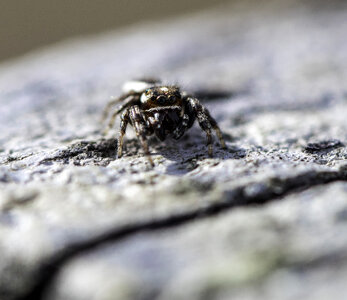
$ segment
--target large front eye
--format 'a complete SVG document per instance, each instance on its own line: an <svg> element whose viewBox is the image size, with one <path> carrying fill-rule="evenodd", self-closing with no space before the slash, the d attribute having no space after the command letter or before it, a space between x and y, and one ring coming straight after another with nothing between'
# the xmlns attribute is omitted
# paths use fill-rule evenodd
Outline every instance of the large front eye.
<svg viewBox="0 0 347 300"><path fill-rule="evenodd" d="M163 104L165 104L167 100L168 99L164 96L162 95L157 97L157 102L162 105Z"/></svg>
<svg viewBox="0 0 347 300"><path fill-rule="evenodd" d="M170 104L172 104L176 102L177 98L174 96L170 96L169 99Z"/></svg>

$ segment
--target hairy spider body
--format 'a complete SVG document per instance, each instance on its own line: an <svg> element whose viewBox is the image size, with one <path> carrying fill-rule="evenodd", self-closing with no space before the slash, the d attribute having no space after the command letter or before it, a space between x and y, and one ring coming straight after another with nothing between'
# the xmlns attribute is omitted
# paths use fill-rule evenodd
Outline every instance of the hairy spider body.
<svg viewBox="0 0 347 300"><path fill-rule="evenodd" d="M118 157L122 157L123 139L126 132L127 125L129 124L133 127L138 138L151 165L154 165L149 153L146 136L154 135L163 142L168 136L178 140L194 123L196 119L203 131L205 131L207 139L208 154L212 157L212 129L214 129L219 139L221 146L225 149L225 143L217 123L206 108L193 96L180 91L179 87L172 85L161 85L159 81L153 80L141 80L126 83L124 87L125 93L118 98L111 100L106 107L103 116L104 120L114 105L120 103L119 107L114 110L111 116L105 133L114 126L115 119L120 113L120 133L118 139L118 146L117 153Z"/></svg>

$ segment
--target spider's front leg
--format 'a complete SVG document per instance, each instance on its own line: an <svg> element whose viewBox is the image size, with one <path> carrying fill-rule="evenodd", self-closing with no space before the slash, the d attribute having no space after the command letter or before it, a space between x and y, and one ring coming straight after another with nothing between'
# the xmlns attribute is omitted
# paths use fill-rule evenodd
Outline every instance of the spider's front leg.
<svg viewBox="0 0 347 300"><path fill-rule="evenodd" d="M106 119L109 111L112 107L114 105L119 102L124 101L122 105L113 112L107 126L106 127L102 135L106 135L108 132L114 125L117 115L120 113L125 109L137 101L138 101L138 97L134 94L128 94L120 97L110 102L109 102L104 111L102 119L102 122Z"/></svg>
<svg viewBox="0 0 347 300"><path fill-rule="evenodd" d="M181 117L180 123L179 123L177 127L174 131L173 133L173 137L174 139L178 139L182 137L182 136L185 132L191 125L194 121L194 119L195 119L193 115L191 119L189 116L189 112L187 113L186 114L186 109L184 104L183 107L180 113Z"/></svg>
<svg viewBox="0 0 347 300"><path fill-rule="evenodd" d="M133 96L130 94L124 94L119 97L115 98L111 98L111 99L107 104L103 111L102 118L101 117L101 122L104 122L106 119L108 115L111 110L112 107L118 103L119 103L127 99L127 98Z"/></svg>
<svg viewBox="0 0 347 300"><path fill-rule="evenodd" d="M139 106L136 105L129 108L129 115L130 121L132 124L134 128L136 134L141 144L146 156L152 167L154 166L153 160L150 156L150 154L147 141L146 136L151 133L147 125L144 114L143 113L140 109Z"/></svg>
<svg viewBox="0 0 347 300"><path fill-rule="evenodd" d="M126 129L128 124L130 120L129 115L129 109L128 109L124 111L121 116L120 131L117 144L118 145L117 150L117 156L119 159L122 155L123 143L123 138L126 132Z"/></svg>
<svg viewBox="0 0 347 300"><path fill-rule="evenodd" d="M226 148L225 142L222 136L221 130L220 129L217 123L213 117L210 114L206 107L203 106L197 99L192 97L188 97L187 99L188 103L188 107L191 108L195 115L198 121L201 128L206 132L207 139L208 153L211 157L213 153L212 140L211 127L215 130L216 134L218 137L222 148Z"/></svg>
<svg viewBox="0 0 347 300"><path fill-rule="evenodd" d="M162 127L162 123L165 118L167 114L166 112L158 113L160 112L155 112L153 115L148 117L148 120L150 125L153 129L154 133L157 137L159 140L164 141L166 137L165 130L166 129Z"/></svg>

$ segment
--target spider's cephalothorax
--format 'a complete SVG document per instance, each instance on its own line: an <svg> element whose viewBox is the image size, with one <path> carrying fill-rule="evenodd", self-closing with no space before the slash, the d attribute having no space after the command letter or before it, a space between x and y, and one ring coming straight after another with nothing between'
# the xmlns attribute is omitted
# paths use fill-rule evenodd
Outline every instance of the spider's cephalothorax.
<svg viewBox="0 0 347 300"><path fill-rule="evenodd" d="M153 165L153 161L149 155L148 145L146 140L147 136L154 134L162 141L168 136L178 139L192 126L196 119L201 127L205 132L207 137L208 154L212 157L212 129L214 129L220 141L221 146L225 149L225 144L220 130L216 122L207 109L194 97L180 90L177 86L169 85L171 86L161 85L159 81L153 80L142 80L125 83L125 94L109 102L104 111L103 119L105 119L113 106L120 102L120 106L114 110L110 119L107 130L113 127L117 115L121 114L120 134L118 140L118 146L117 153L118 157L122 156L123 137L125 134L127 126L130 123L134 129L151 164Z"/></svg>

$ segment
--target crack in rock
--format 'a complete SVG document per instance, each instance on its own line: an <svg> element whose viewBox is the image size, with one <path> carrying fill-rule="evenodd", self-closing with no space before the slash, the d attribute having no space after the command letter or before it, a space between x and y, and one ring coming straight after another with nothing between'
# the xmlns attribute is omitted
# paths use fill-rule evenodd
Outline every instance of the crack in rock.
<svg viewBox="0 0 347 300"><path fill-rule="evenodd" d="M204 207L181 213L173 214L168 217L146 220L121 227L114 228L90 239L71 245L52 257L38 268L37 273L37 281L27 293L21 297L17 297L16 300L33 299L43 299L47 290L51 285L59 271L72 259L87 251L95 248L109 242L116 242L138 233L166 229L182 225L189 222L215 216L220 213L226 212L236 207L256 205L261 205L272 201L279 200L286 195L319 185L339 181L347 181L347 165L342 165L338 171L312 171L304 172L296 176L287 178L271 178L268 183L261 182L257 182L225 191L221 200Z"/></svg>

